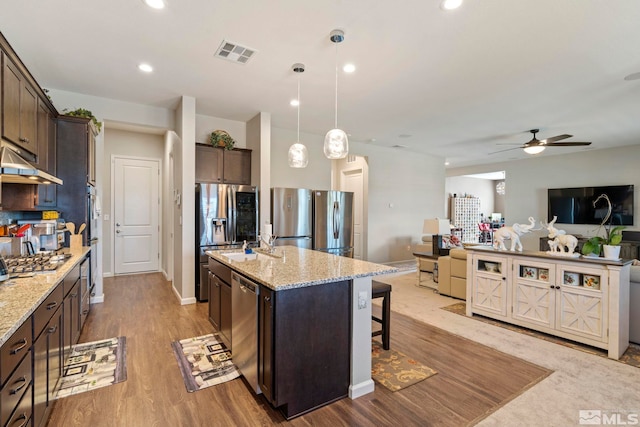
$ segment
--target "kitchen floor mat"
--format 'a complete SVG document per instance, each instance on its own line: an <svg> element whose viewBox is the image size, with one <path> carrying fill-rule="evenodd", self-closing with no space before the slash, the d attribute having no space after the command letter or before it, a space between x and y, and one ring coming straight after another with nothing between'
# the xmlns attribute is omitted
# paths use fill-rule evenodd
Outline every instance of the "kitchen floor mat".
<svg viewBox="0 0 640 427"><path fill-rule="evenodd" d="M55 394L55 399L65 397L122 382L127 379L126 360L126 337L117 337L104 340L74 345L70 355L64 363L63 375L60 381L58 390Z"/></svg>
<svg viewBox="0 0 640 427"><path fill-rule="evenodd" d="M231 351L227 349L218 335L213 334L185 339L173 342L172 347L188 392L192 392L238 378L240 374L231 359Z"/></svg>

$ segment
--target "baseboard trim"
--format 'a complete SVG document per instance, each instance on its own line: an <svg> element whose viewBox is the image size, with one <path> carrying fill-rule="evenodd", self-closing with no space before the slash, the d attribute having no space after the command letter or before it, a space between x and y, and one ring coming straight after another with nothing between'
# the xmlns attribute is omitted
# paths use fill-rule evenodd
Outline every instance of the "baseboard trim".
<svg viewBox="0 0 640 427"><path fill-rule="evenodd" d="M98 303L104 303L104 294L99 295L95 296L94 296L90 298L90 302L91 304Z"/></svg>
<svg viewBox="0 0 640 427"><path fill-rule="evenodd" d="M373 380L369 378L369 380L362 382L358 384L349 386L349 396L352 400L373 392L375 389L375 384Z"/></svg>
<svg viewBox="0 0 640 427"><path fill-rule="evenodd" d="M172 289L177 299L181 306L182 305L195 304L197 301L195 297L182 298L182 297L174 286L172 284Z"/></svg>

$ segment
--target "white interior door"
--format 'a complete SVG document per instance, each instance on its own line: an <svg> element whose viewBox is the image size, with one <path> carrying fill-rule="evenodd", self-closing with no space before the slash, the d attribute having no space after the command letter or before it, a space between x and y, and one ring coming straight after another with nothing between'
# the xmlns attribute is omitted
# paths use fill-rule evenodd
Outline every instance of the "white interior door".
<svg viewBox="0 0 640 427"><path fill-rule="evenodd" d="M159 191L160 181L158 160L150 160L126 158L115 158L113 164L114 224L114 270L116 274L133 273L152 271L157 271L159 267L159 210L160 206Z"/></svg>
<svg viewBox="0 0 640 427"><path fill-rule="evenodd" d="M364 181L363 170L359 168L358 169L346 170L342 170L342 178L340 184L340 189L343 191L353 192L354 194L353 204L354 234L354 253L353 257L356 259L363 259L363 231L364 227L363 222L364 214Z"/></svg>

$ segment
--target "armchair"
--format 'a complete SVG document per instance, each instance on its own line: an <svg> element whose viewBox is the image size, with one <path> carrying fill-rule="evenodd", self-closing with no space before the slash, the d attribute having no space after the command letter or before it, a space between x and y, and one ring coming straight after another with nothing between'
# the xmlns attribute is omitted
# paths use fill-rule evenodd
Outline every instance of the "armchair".
<svg viewBox="0 0 640 427"><path fill-rule="evenodd" d="M466 288L467 250L460 248L452 248L447 256L442 256L438 258L439 279L438 286L438 290L441 295L445 295L464 300L466 299Z"/></svg>

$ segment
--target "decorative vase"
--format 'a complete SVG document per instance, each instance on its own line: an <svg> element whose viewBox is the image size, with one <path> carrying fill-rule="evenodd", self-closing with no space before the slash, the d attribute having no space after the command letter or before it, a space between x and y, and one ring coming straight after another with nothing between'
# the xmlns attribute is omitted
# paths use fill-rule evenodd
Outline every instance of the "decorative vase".
<svg viewBox="0 0 640 427"><path fill-rule="evenodd" d="M619 257L621 247L619 245L617 246L607 245L603 245L604 255L605 258L610 259L618 259Z"/></svg>

